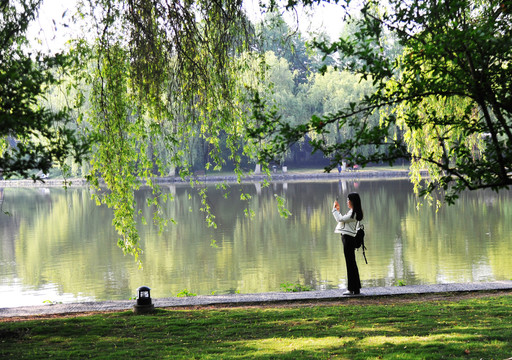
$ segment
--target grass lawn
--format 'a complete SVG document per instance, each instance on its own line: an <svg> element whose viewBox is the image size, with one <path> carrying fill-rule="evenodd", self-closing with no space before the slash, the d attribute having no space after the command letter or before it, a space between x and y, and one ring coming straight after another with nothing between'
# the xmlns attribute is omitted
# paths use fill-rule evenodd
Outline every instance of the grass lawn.
<svg viewBox="0 0 512 360"><path fill-rule="evenodd" d="M195 309L169 310L158 309L150 315L135 315L132 311L85 316L0 323L0 358L17 359L63 359L96 358L127 359L144 358L167 359L505 359L512 356L512 321L511 317L512 297L508 292L462 299L453 295L427 300L420 297L412 297L406 302L395 299L383 301L365 299L329 304Z"/></svg>

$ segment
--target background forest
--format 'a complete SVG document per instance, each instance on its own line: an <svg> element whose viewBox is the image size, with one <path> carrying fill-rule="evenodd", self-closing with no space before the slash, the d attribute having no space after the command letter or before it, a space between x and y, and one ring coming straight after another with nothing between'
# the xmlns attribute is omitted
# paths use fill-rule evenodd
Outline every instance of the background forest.
<svg viewBox="0 0 512 360"><path fill-rule="evenodd" d="M291 28L279 14L269 14L266 19L252 26L258 37L254 50L256 54L249 68L254 68L263 78L262 82L249 71L241 78L245 81L251 81L264 95L266 102L272 106L280 117L292 125L296 125L307 122L314 115L324 116L337 111L373 92L371 82L347 71L337 71L334 67L339 65L333 56L325 57L309 43L299 29ZM80 116L91 111L91 103L88 98L91 94L93 84L82 83L82 87L78 89L64 78L59 84L51 87L45 97L45 106L54 111L59 111L76 101L80 108L74 112L77 129L81 132L91 126ZM313 149L309 142L314 136L309 135L294 144L272 164L294 168L323 168L329 164L329 159L320 152L311 153ZM199 171L207 169L212 162L211 154L212 148L208 139L200 136L200 123L189 131L191 136L186 138L187 144L182 144L183 149L187 149L185 162L191 171ZM155 136L147 136L144 143L138 146L148 148L153 164L153 174L158 176L177 175L179 171L168 160L169 154L164 143L165 139ZM232 154L227 136L221 132L219 136L220 150L219 156L223 161L222 171L232 171L235 167ZM78 177L86 176L91 169L88 159L78 163L69 158L64 165L65 176ZM321 136L329 142L341 142L353 135L353 131L348 127L340 129L330 124L330 133ZM252 156L244 151L243 145L236 151L244 171L253 171L257 161L256 154ZM62 175L62 167L57 165L48 173L49 177ZM369 119L373 125L377 125L380 119L377 112ZM94 65L91 65L89 76L93 77ZM319 69L326 66L325 72L320 74ZM327 33L321 37L328 38ZM364 148L358 151L366 152ZM135 107L130 111L136 111Z"/></svg>
<svg viewBox="0 0 512 360"><path fill-rule="evenodd" d="M38 51L33 44L44 36L29 36L29 25L37 23L41 0L0 2L0 168L5 178L22 177L36 180L55 175L86 177L98 204L105 204L114 211L113 225L121 236L118 243L127 252L139 254L135 191L149 185L154 197L145 201L154 208L154 222L164 226L170 219L161 218L161 206L167 199L154 180L156 176L180 175L183 179L195 171L233 171L240 181L244 174L260 165L268 174L270 165L304 166L333 169L345 160L350 165L410 161L411 177L416 193L452 204L462 191L490 188L497 191L511 186L512 142L510 81L512 2L499 0L401 1L362 1L272 0L258 2L259 21L251 21L241 1L193 0L165 2L154 0L77 0L77 9L52 22L57 35L69 25L76 30L62 53ZM326 34L316 34L306 41L302 33L282 19L300 8L322 6L327 2L341 10L339 20L343 25L342 33L331 40ZM202 192L202 209L210 226L216 226L206 194Z"/></svg>

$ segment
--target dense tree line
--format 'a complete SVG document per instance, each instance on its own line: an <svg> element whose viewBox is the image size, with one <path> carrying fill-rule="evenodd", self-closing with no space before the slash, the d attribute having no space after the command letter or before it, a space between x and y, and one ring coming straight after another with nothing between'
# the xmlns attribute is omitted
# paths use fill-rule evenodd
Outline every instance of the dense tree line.
<svg viewBox="0 0 512 360"><path fill-rule="evenodd" d="M37 172L47 173L56 164L62 166L68 157L72 157L76 163L80 161L88 150L87 142L67 125L73 122L67 107L64 104L55 112L40 104L48 88L59 85L59 73L55 69L64 71L69 64L66 56L62 53L50 55L30 49L26 35L29 24L35 20L41 1L28 1L18 2L2 1L0 5L0 176L8 177L15 176L39 178Z"/></svg>
<svg viewBox="0 0 512 360"><path fill-rule="evenodd" d="M248 66L252 69L262 68L260 78L254 75L246 74L261 92L265 94L265 100L276 109L280 117L293 125L305 123L314 115L326 115L342 108L352 101L357 101L372 91L372 83L348 72L340 72L333 69L336 63L332 58L322 59L321 54L309 46L303 34L289 26L280 15L270 14L264 21L250 26L258 37L253 39L257 56L253 56ZM182 146L185 156L177 165L168 159L172 156L164 137L156 134L145 137L144 147L151 162L150 171L156 176L178 175L180 169L186 168L190 171L206 170L212 172L211 165L218 155L223 166L218 168L226 171L233 170L236 166L231 153L228 136L223 130L219 132L219 150L212 146L211 139L200 136L201 130L199 125L191 125L186 141ZM79 119L79 128L87 128L92 125L82 119L92 108L94 102L88 97L97 95L94 89L95 66L91 63L80 76L81 80L77 89L77 83L72 84L74 91L70 91L71 81L54 85L50 91L46 102L49 108L59 112L70 100L78 99L75 116ZM316 167L321 168L329 164L329 159L320 152L312 154L313 147L309 143L315 136L307 136L294 145L284 154L272 161L293 167ZM68 176L86 176L92 167L90 161L76 162L69 159L64 168L57 164L52 173L58 175L64 170ZM253 169L258 160L255 154L246 154L241 145L235 152L245 172ZM340 141L351 136L350 129L336 129L332 125L332 133L327 136L330 141ZM76 57L91 56L83 53L91 50L77 47L71 55ZM122 62L129 57L127 50L119 49ZM329 69L322 75L317 71L325 64ZM140 111L133 107L128 107L125 112L130 113ZM379 122L376 114L372 119L375 124ZM251 112L250 106L245 106L244 111ZM129 121L135 120L136 116L128 116ZM121 69L129 65L120 63ZM142 143L135 147L140 150Z"/></svg>
<svg viewBox="0 0 512 360"><path fill-rule="evenodd" d="M240 1L197 0L181 2L97 0L81 1L75 16L83 27L66 54L45 55L31 51L26 35L27 25L35 19L41 0L1 2L0 31L0 165L4 176L37 177L58 166L64 174L85 175L95 192L98 203L107 205L114 210L114 225L120 235L119 245L128 253L139 254L135 190L146 184L153 189L154 198L147 201L155 210L155 221L163 225L168 221L159 216L161 203L166 200L153 177L174 174L186 177L199 168L208 171L231 169L240 177L257 162L268 172L268 163L301 164L324 162L328 171L344 160L364 165L379 161L411 160L415 184L427 195L440 188L450 203L465 189L491 188L497 190L511 186L512 142L510 79L512 6L510 1L494 0L409 1L389 0L385 7L380 1L332 1L345 11L345 31L338 39L316 38L307 46L298 32L290 29L278 14L299 6L317 6L318 0L289 0L286 4L272 0L260 4L267 16L262 24L251 24ZM201 206L211 227L216 225L205 192ZM424 183L419 170L427 169L431 177ZM104 193L99 184L105 184L110 191Z"/></svg>
<svg viewBox="0 0 512 360"><path fill-rule="evenodd" d="M329 116L312 116L308 123L294 126L272 114L259 114L261 127L254 131L254 137L270 139L271 145L265 152L267 159L285 151L287 144L298 141L308 134L328 135L332 132L327 125L334 125L339 129L350 128L354 135L347 141L333 143L322 137L313 143L314 150L322 152L331 158L331 169L344 157L353 162L367 164L376 160L394 163L400 159L412 159L413 179L421 194L433 194L438 188L443 199L452 203L462 191L489 188L498 191L512 185L512 115L510 86L512 50L511 43L512 5L510 1L457 0L453 1L412 1L390 0L385 5L378 1L368 0L362 2L342 1L337 3L347 10L347 21L353 24L355 31L331 42L320 39L314 44L327 55L337 55L340 59L338 70L346 70L372 81L374 92L360 101L355 101ZM310 0L298 1L290 0L286 6L292 8L298 4L313 5L319 2ZM369 120L369 116L379 111L380 120L377 126ZM425 183L420 173L422 169L428 170L430 176ZM373 146L367 155L356 150L366 146ZM359 7L357 12L350 11L351 7ZM399 45L390 48L391 43Z"/></svg>

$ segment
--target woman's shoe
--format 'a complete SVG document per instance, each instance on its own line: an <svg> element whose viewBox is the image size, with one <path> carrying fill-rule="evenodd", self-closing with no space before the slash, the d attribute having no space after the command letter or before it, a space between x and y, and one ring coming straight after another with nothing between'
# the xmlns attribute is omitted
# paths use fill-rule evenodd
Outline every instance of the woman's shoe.
<svg viewBox="0 0 512 360"><path fill-rule="evenodd" d="M343 293L344 296L348 296L359 295L360 293L359 289L358 291L351 291L349 290Z"/></svg>

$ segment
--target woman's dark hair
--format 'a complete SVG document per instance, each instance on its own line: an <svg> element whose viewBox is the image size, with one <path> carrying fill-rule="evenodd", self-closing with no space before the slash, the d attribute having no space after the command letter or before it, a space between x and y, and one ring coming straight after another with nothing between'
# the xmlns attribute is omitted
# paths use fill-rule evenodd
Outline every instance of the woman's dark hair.
<svg viewBox="0 0 512 360"><path fill-rule="evenodd" d="M353 219L354 215L356 216L356 220L361 221L363 218L363 212L361 204L361 200L359 194L357 193L350 193L348 196L348 200L350 200L352 204L353 208L353 211L351 216Z"/></svg>

